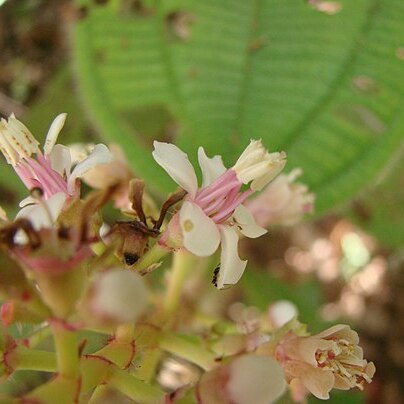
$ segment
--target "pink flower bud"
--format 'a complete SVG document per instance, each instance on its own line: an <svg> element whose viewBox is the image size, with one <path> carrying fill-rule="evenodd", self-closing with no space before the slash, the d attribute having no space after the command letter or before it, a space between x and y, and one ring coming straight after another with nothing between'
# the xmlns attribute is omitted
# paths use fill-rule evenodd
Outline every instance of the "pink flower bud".
<svg viewBox="0 0 404 404"><path fill-rule="evenodd" d="M265 227L272 225L292 225L300 221L305 213L311 213L313 210L313 205L315 197L314 194L310 193L305 185L295 182L296 178L301 175L301 169L296 169L288 174L282 174L269 184L257 198L247 201L245 204L252 214L258 225Z"/></svg>
<svg viewBox="0 0 404 404"><path fill-rule="evenodd" d="M286 384L281 367L271 357L262 355L248 354L239 357L227 364L214 369L204 374L199 383L197 390L198 399L200 403L230 404L266 404L271 403L278 399L284 392Z"/></svg>
<svg viewBox="0 0 404 404"><path fill-rule="evenodd" d="M109 322L122 323L134 322L145 312L148 306L148 291L145 283L142 277L136 273L126 270L111 270L99 275L91 288L89 302L91 314L102 320Z"/></svg>

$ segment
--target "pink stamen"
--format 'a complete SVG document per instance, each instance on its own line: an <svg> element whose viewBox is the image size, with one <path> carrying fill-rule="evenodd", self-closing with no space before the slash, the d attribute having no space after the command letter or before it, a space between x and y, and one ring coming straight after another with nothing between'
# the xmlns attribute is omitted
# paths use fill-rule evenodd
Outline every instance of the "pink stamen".
<svg viewBox="0 0 404 404"><path fill-rule="evenodd" d="M34 178L33 177L32 172L29 167L27 167L20 163L14 167L15 170L17 174L28 189L31 189L38 186L38 181Z"/></svg>
<svg viewBox="0 0 404 404"><path fill-rule="evenodd" d="M223 199L218 199L207 206L208 207L203 208L203 210L207 216L209 216L216 212L220 210L225 203L226 202L226 198L221 198Z"/></svg>
<svg viewBox="0 0 404 404"><path fill-rule="evenodd" d="M204 188L199 191L197 196L198 198L202 198L207 195L209 194L218 188L224 183L228 183L233 180L235 180L239 182L236 175L235 171L231 170L228 170L219 177L210 185Z"/></svg>
<svg viewBox="0 0 404 404"><path fill-rule="evenodd" d="M59 173L52 169L51 165L49 160L45 159L39 162L35 160L32 161L33 165L37 167L37 172L43 179L43 180L47 181L53 185L54 189L53 193L58 192L63 192L67 193L67 186L66 182ZM38 178L40 181L42 179Z"/></svg>
<svg viewBox="0 0 404 404"><path fill-rule="evenodd" d="M230 191L235 188L239 189L240 188L240 184L239 182L231 181L229 183L211 190L213 191L212 192L202 197L201 198L198 194L194 201L199 204L202 208L207 207L210 202L213 201L218 198L218 199L222 199L227 196Z"/></svg>
<svg viewBox="0 0 404 404"><path fill-rule="evenodd" d="M227 209L228 206L233 203L234 199L240 194L240 186L238 186L238 187L231 190L224 198L219 201L220 203L220 209L219 206L214 206L214 204L212 209L212 204L207 207L209 208L205 208L204 211L208 216L218 213L219 210Z"/></svg>
<svg viewBox="0 0 404 404"><path fill-rule="evenodd" d="M28 188L38 186L43 189L46 199L58 192L62 192L67 194L67 187L66 183L60 175L51 168L50 163L46 160L41 164L34 159L30 158L25 161L20 163L19 166L23 169L19 172L16 170L20 177Z"/></svg>
<svg viewBox="0 0 404 404"><path fill-rule="evenodd" d="M220 223L226 220L233 214L234 210L248 198L254 191L250 189L246 191L245 191L232 201L231 202L227 208L223 209L211 218L215 223Z"/></svg>

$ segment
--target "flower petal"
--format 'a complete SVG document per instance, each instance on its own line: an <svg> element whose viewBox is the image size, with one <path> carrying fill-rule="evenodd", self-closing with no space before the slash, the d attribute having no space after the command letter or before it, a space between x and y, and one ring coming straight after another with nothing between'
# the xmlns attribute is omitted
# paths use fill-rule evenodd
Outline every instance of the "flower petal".
<svg viewBox="0 0 404 404"><path fill-rule="evenodd" d="M20 210L16 216L16 219L24 217L30 220L35 229L39 230L44 227L48 227L52 226L57 219L64 205L66 199L66 195L62 191L53 195L43 203L46 203L47 209L41 204L29 205L24 207Z"/></svg>
<svg viewBox="0 0 404 404"><path fill-rule="evenodd" d="M327 329L316 335L317 337L322 338L333 339L333 338L346 340L350 343L354 345L359 344L359 337L356 331L352 330L349 325L341 324L337 324Z"/></svg>
<svg viewBox="0 0 404 404"><path fill-rule="evenodd" d="M54 119L49 129L45 140L44 147L44 151L45 155L49 155L52 150L57 140L59 134L63 127L64 126L67 115L66 113L61 113Z"/></svg>
<svg viewBox="0 0 404 404"><path fill-rule="evenodd" d="M305 387L317 398L325 400L329 399L329 394L330 390L334 387L335 378L332 372L328 370L324 370L310 366L306 366L304 370L300 376L300 378Z"/></svg>
<svg viewBox="0 0 404 404"><path fill-rule="evenodd" d="M241 277L248 262L240 259L238 255L238 242L239 238L235 229L229 226L221 225L220 227L221 239L221 261L217 281L217 287L221 289L228 285L235 285Z"/></svg>
<svg viewBox="0 0 404 404"><path fill-rule="evenodd" d="M54 146L49 154L49 158L51 163L51 166L53 170L58 172L63 178L67 178L70 174L71 166L72 164L70 152L69 148L60 144Z"/></svg>
<svg viewBox="0 0 404 404"><path fill-rule="evenodd" d="M255 220L253 216L249 210L243 205L239 205L234 212L233 216L240 228L241 233L247 237L251 238L255 238L259 237L267 232L267 230L257 225Z"/></svg>
<svg viewBox="0 0 404 404"><path fill-rule="evenodd" d="M206 154L203 147L199 147L198 152L198 160L202 173L202 188L212 184L216 179L226 171L226 168L223 163L221 156L217 155L210 159Z"/></svg>
<svg viewBox="0 0 404 404"><path fill-rule="evenodd" d="M193 197L195 196L198 186L195 171L186 154L183 152L176 146L172 144L155 141L153 142L154 147L153 156L155 160L169 175L178 185L184 189Z"/></svg>
<svg viewBox="0 0 404 404"><path fill-rule="evenodd" d="M189 201L185 201L182 206L180 212L180 224L183 235L183 243L185 248L192 253L198 256L209 256L213 254L219 246L220 240L220 234L216 224L207 216L199 206Z"/></svg>
<svg viewBox="0 0 404 404"><path fill-rule="evenodd" d="M89 156L77 164L73 170L68 180L68 188L69 192L73 192L76 178L79 178L90 169L94 167L99 164L108 163L112 161L113 157L112 153L109 151L108 147L103 144L97 144L92 151Z"/></svg>
<svg viewBox="0 0 404 404"><path fill-rule="evenodd" d="M4 209L0 206L0 220L3 221L8 221L7 215Z"/></svg>
<svg viewBox="0 0 404 404"><path fill-rule="evenodd" d="M20 201L19 206L20 207L22 208L28 205L36 204L37 203L37 199L36 199L31 196L29 196Z"/></svg>

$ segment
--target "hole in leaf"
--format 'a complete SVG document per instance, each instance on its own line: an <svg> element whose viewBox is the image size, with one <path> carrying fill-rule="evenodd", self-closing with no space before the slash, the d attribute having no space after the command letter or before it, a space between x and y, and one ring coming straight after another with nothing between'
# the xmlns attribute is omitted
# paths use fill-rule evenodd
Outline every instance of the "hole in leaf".
<svg viewBox="0 0 404 404"><path fill-rule="evenodd" d="M148 6L144 0L122 0L120 6L120 13L122 17L148 17L155 13L155 9Z"/></svg>
<svg viewBox="0 0 404 404"><path fill-rule="evenodd" d="M191 34L191 28L195 21L194 15L188 12L182 11L174 11L167 14L166 19L167 26L168 32L172 40L173 39L180 40L184 41L190 38Z"/></svg>

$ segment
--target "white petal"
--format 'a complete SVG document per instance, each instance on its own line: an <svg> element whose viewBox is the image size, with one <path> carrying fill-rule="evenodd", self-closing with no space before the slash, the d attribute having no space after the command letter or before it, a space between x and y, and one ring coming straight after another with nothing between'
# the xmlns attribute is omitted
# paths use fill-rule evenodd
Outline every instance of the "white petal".
<svg viewBox="0 0 404 404"><path fill-rule="evenodd" d="M189 201L185 201L182 206L180 212L180 224L183 235L183 243L185 248L192 253L198 256L209 256L213 254L219 246L220 240L220 234L216 224L207 216L199 206Z"/></svg>
<svg viewBox="0 0 404 404"><path fill-rule="evenodd" d="M50 160L52 169L58 172L62 177L67 178L70 174L71 167L72 163L71 158L70 151L68 147L58 144L52 148L52 150L49 155Z"/></svg>
<svg viewBox="0 0 404 404"><path fill-rule="evenodd" d="M20 207L22 208L28 205L36 204L37 203L37 199L36 199L31 196L29 196L20 201L19 206Z"/></svg>
<svg viewBox="0 0 404 404"><path fill-rule="evenodd" d="M65 123L65 122L67 115L66 113L61 113L54 119L48 131L45 141L44 148L44 152L47 156L52 150L57 140L59 134Z"/></svg>
<svg viewBox="0 0 404 404"><path fill-rule="evenodd" d="M203 147L199 147L198 152L198 160L202 173L202 188L211 184L221 175L227 170L223 163L221 156L217 155L212 158L207 157Z"/></svg>
<svg viewBox="0 0 404 404"><path fill-rule="evenodd" d="M61 211L66 199L66 195L62 192L60 192L55 194L45 201L47 209L41 204L29 205L24 207L20 210L16 216L16 219L24 217L30 220L34 228L38 230L43 227L50 227L55 222Z"/></svg>
<svg viewBox="0 0 404 404"><path fill-rule="evenodd" d="M4 209L0 206L0 220L4 221L8 221L7 215Z"/></svg>
<svg viewBox="0 0 404 404"><path fill-rule="evenodd" d="M221 259L217 282L217 287L221 289L228 285L235 285L241 277L248 262L240 259L238 255L238 242L239 238L237 232L233 227L221 225L220 227L221 239Z"/></svg>
<svg viewBox="0 0 404 404"><path fill-rule="evenodd" d="M255 220L253 216L249 210L243 205L239 205L234 212L233 216L240 228L241 233L247 237L251 238L255 238L259 237L267 232L267 230L257 225Z"/></svg>
<svg viewBox="0 0 404 404"><path fill-rule="evenodd" d="M92 151L89 156L77 164L75 168L74 168L68 181L68 188L69 192L73 192L76 178L80 178L86 172L97 165L111 162L113 158L112 154L107 147L103 144L97 144Z"/></svg>
<svg viewBox="0 0 404 404"><path fill-rule="evenodd" d="M185 190L193 197L195 196L198 187L196 175L193 167L189 160L187 155L176 146L172 144L155 141L153 142L154 147L153 156L155 160L170 176L177 184Z"/></svg>

